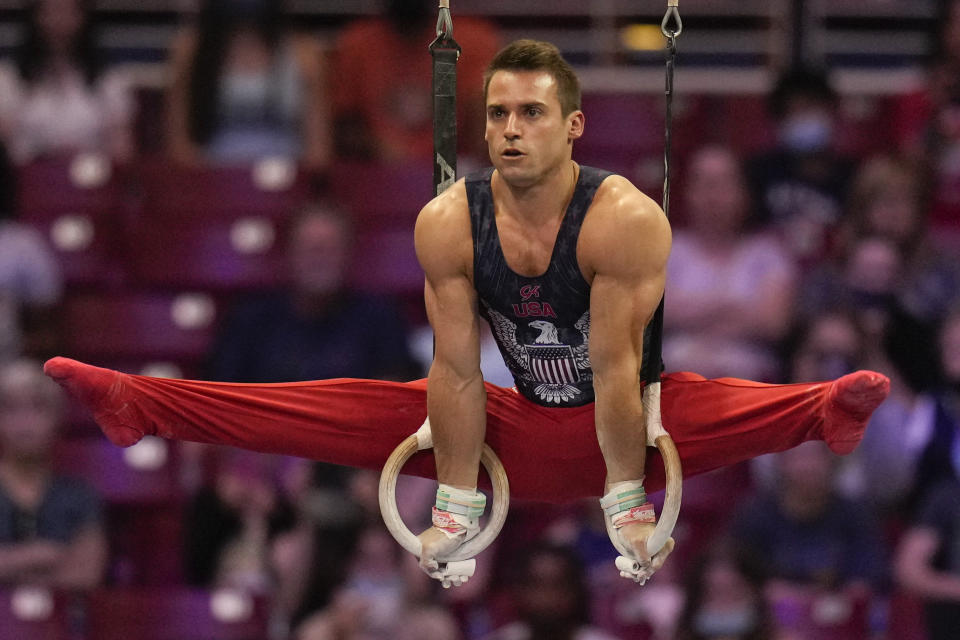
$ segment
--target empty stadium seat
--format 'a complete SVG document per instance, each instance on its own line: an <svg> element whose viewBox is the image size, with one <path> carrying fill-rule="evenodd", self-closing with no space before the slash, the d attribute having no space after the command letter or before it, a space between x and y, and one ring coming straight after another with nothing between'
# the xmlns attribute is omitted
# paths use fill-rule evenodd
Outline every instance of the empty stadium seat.
<svg viewBox="0 0 960 640"><path fill-rule="evenodd" d="M140 189L141 215L162 222L178 218L201 219L233 219L248 216L259 216L277 219L287 219L292 212L310 200L311 194L310 177L297 169L295 165L281 159L268 159L251 166L199 168L184 167L162 159L141 162L137 172L137 179Z"/></svg>
<svg viewBox="0 0 960 640"><path fill-rule="evenodd" d="M87 155L69 159L38 162L18 168L18 219L37 228L44 235L60 261L66 281L73 285L114 285L122 282L124 274L116 258L117 234L126 203L122 180L106 160L97 156Z"/></svg>
<svg viewBox="0 0 960 640"><path fill-rule="evenodd" d="M282 252L284 227L278 220L265 216L243 216L235 219L213 218L209 219L181 218L168 220L140 217L132 222L125 235L125 263L134 282L139 285L172 289L198 289L230 292L274 287L281 283L286 269Z"/></svg>
<svg viewBox="0 0 960 640"><path fill-rule="evenodd" d="M206 355L215 330L216 302L207 294L146 293L128 293L82 294L69 296L64 303L63 333L64 345L63 355L102 365L123 361L149 362L154 361L174 362L180 365L201 362Z"/></svg>
<svg viewBox="0 0 960 640"><path fill-rule="evenodd" d="M89 599L87 622L87 640L263 640L268 637L268 610L266 601L238 591L209 591L181 588L104 590L92 593Z"/></svg>
<svg viewBox="0 0 960 640"><path fill-rule="evenodd" d="M358 231L387 228L408 228L412 230L419 211L433 198L433 166L423 161L401 165L386 165L355 163L339 163L331 168L329 179L330 197L339 205L354 216L357 222Z"/></svg>
<svg viewBox="0 0 960 640"><path fill-rule="evenodd" d="M130 448L121 448L111 443L100 435L87 438L76 438L58 442L55 455L56 467L59 473L84 479L88 482L109 502L123 504L143 504L176 501L181 497L176 475L175 449L169 441L149 436Z"/></svg>
<svg viewBox="0 0 960 640"><path fill-rule="evenodd" d="M65 640L70 637L69 632L68 603L65 594L56 592L40 587L13 587L0 590L0 637L19 640Z"/></svg>

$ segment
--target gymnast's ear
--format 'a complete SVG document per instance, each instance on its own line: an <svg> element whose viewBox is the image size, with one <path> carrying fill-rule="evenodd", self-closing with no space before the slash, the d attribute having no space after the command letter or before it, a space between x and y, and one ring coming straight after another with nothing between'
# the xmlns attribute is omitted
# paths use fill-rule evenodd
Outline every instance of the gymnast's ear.
<svg viewBox="0 0 960 640"><path fill-rule="evenodd" d="M568 125L568 139L571 141L575 140L581 137L584 131L585 117L582 111L579 110L575 110L566 116L566 118Z"/></svg>

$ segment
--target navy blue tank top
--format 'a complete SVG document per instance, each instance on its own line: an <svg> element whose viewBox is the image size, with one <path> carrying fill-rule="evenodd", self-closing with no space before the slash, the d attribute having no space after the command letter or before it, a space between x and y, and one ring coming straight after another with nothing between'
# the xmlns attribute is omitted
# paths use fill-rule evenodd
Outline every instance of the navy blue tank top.
<svg viewBox="0 0 960 640"><path fill-rule="evenodd" d="M588 352L590 324L590 286L583 277L575 254L581 224L599 186L612 173L581 165L575 190L561 223L547 270L541 276L529 277L515 273L507 264L499 240L491 188L492 167L465 178L474 247L474 285L478 293L480 313L488 322L505 362L512 374L519 392L534 403L546 406L573 407L594 402L593 377Z"/></svg>

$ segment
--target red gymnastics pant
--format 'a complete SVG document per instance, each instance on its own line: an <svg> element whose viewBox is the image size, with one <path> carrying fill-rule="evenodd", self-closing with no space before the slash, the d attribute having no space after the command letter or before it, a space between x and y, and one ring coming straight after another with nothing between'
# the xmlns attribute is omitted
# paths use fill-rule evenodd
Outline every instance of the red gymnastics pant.
<svg viewBox="0 0 960 640"><path fill-rule="evenodd" d="M55 357L44 370L88 406L110 440L126 447L144 435L240 447L250 450L309 458L329 463L379 470L397 445L420 427L426 416L426 380L403 383L372 380L346 379L274 384L243 384L167 379L124 374ZM672 373L663 377L661 396L662 421L678 448L685 478L815 439L825 440L838 452L850 451L861 438L868 416L886 395L890 383L880 374L859 371L836 382L772 385L730 378L708 380L693 373ZM602 494L606 469L595 432L593 404L572 408L549 408L534 404L515 391L487 383L487 442L502 460L510 482L512 498L559 503ZM404 473L435 479L434 461L430 452L420 452L404 467ZM870 397L853 408L837 406L838 387L845 381ZM664 488L663 464L655 453L648 459L646 485L650 492Z"/></svg>

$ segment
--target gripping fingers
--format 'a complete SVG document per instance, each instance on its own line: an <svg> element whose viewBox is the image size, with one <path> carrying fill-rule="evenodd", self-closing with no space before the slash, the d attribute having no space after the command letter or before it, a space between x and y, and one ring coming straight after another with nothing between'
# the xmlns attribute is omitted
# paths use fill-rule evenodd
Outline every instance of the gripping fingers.
<svg viewBox="0 0 960 640"><path fill-rule="evenodd" d="M441 582L442 587L459 586L466 582L475 572L476 561L472 559L452 562L442 562L438 559L448 556L460 546L464 541L463 537L452 538L438 528L432 527L422 533L419 537L421 544L421 551L419 563L421 568L428 576Z"/></svg>

